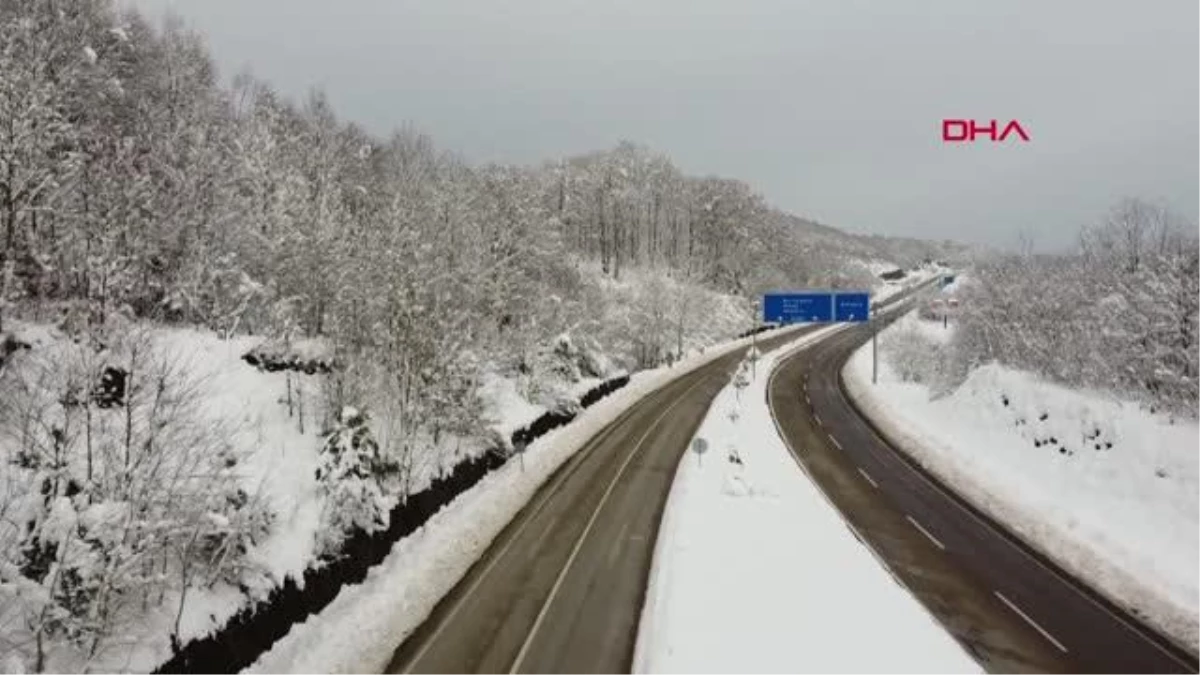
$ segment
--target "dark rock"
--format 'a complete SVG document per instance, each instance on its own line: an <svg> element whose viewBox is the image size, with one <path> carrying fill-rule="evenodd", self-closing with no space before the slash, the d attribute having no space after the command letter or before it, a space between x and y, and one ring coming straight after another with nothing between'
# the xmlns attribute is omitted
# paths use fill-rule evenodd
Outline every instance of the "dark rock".
<svg viewBox="0 0 1200 675"><path fill-rule="evenodd" d="M92 389L91 399L99 408L109 408L121 406L125 404L127 384L129 372L124 369L113 366L106 366L102 372L98 384Z"/></svg>

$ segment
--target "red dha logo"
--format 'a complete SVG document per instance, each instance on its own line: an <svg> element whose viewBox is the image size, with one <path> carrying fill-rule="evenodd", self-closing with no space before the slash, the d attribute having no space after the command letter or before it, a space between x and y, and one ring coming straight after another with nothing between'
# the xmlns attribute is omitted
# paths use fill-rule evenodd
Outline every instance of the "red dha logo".
<svg viewBox="0 0 1200 675"><path fill-rule="evenodd" d="M1023 141L1027 143L1030 139L1017 120L1010 120L997 136L998 125L997 120L990 120L989 124L980 126L975 120L966 120L944 119L942 123L942 137L944 142L974 142L977 135L985 135L991 142L1003 142L1012 134L1016 134Z"/></svg>

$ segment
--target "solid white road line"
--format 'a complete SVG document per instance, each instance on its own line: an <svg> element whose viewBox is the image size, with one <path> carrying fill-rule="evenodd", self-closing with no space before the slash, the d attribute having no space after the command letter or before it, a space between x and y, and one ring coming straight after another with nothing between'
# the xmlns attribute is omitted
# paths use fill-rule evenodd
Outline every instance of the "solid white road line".
<svg viewBox="0 0 1200 675"><path fill-rule="evenodd" d="M831 434L827 434L827 435L829 439L839 450L843 449L840 443Z"/></svg>
<svg viewBox="0 0 1200 675"><path fill-rule="evenodd" d="M993 593L1008 607L1030 625L1034 628L1044 637L1061 651L1065 653L1069 650L1052 635L1001 593L998 590Z"/></svg>
<svg viewBox="0 0 1200 675"><path fill-rule="evenodd" d="M411 673L414 666L424 657L426 653L437 641L446 626L450 624L465 604L467 598L471 596L496 565L506 554L514 542L518 540L531 523L535 521L545 504L555 495L571 471L563 471L562 477L549 489L538 503L533 512L524 521L478 576L473 581L450 612L444 617L430 637L423 643L421 647L406 665L403 672Z"/></svg>
<svg viewBox="0 0 1200 675"><path fill-rule="evenodd" d="M857 470L863 478L875 488L878 489L878 484L866 471L861 468L857 468Z"/></svg>
<svg viewBox="0 0 1200 675"><path fill-rule="evenodd" d="M513 544L536 518L544 507L558 492L574 471L574 467L567 464L581 464L594 448L605 441L632 413L637 406L636 402L620 414L582 447L554 473L559 472L553 483L548 483L544 494L534 509L461 596L453 608L438 625L433 633L404 667L404 672L411 673L413 668L436 642L439 636L466 603L466 599L472 595L496 565L506 554ZM555 516L550 526L557 522L559 516Z"/></svg>
<svg viewBox="0 0 1200 675"><path fill-rule="evenodd" d="M511 673L518 672L546 615L581 548L613 490L631 462L639 453L646 439L657 427L660 421L690 394L698 386L708 381L709 377L701 377L681 394L654 421L641 437L619 468L617 473L610 482L583 530L577 540L568 558L557 577L509 671Z"/></svg>
<svg viewBox="0 0 1200 675"><path fill-rule="evenodd" d="M815 412L813 415L814 419L819 426L823 426L822 420L820 418Z"/></svg>
<svg viewBox="0 0 1200 675"><path fill-rule="evenodd" d="M906 519L927 538L932 542L940 549L945 550L944 544L937 539L917 521L911 515L906 515Z"/></svg>

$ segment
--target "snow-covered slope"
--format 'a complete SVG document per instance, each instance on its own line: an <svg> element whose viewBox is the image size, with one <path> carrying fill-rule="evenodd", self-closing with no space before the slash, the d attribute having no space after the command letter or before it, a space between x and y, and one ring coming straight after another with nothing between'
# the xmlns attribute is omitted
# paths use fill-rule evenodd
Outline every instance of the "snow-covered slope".
<svg viewBox="0 0 1200 675"><path fill-rule="evenodd" d="M765 397L770 372L785 348L766 356L743 391L729 385L719 394L696 435L707 440L710 449L701 457L689 452L678 466L656 548L652 575L641 620L634 665L635 672L978 672L979 668L908 591L904 590L849 531L839 514L795 463L774 425ZM819 339L835 328L799 340L794 347Z"/></svg>
<svg viewBox="0 0 1200 675"><path fill-rule="evenodd" d="M414 534L398 542L384 562L372 569L363 583L346 587L326 609L297 626L254 664L247 672L380 672L405 638L423 622L440 598L451 589L549 476L607 424L640 398L691 371L751 341L743 338L689 357L677 365L635 373L627 386L584 411L572 424L540 438L528 447L523 463L511 462L493 472L442 510Z"/></svg>
<svg viewBox="0 0 1200 675"><path fill-rule="evenodd" d="M916 358L889 363L888 337L919 335L932 360L954 327L922 320L913 312L881 335L879 382L872 387L870 349L860 349L843 370L847 388L861 407L916 459L979 506L1074 573L1193 649L1197 646L1197 572L1200 556L1198 424L1194 421L1151 414L1136 405L1099 392L1074 390L1048 383L1031 374L992 364L973 370L964 383L948 395L933 399L928 385L911 381Z"/></svg>
<svg viewBox="0 0 1200 675"><path fill-rule="evenodd" d="M297 579L318 560L326 498L317 479L325 413L323 386L327 375L285 369L272 372L251 366L242 357L253 350L266 354L261 337L241 336L223 339L213 331L138 323L127 327L132 338L113 341L97 351L50 325L9 320L7 334L24 346L5 359L4 396L21 394L23 402L6 399L0 407L0 499L0 514L0 565L22 566L28 563L21 545L24 524L41 500L31 487L33 470L23 457L23 420L63 425L85 413L57 403L72 379L110 363L128 365L130 344L140 345L142 361L160 365L186 397L175 401L179 426L203 430L206 441L232 457L231 478L250 503L260 505L270 524L246 551L245 563L253 572L236 579L244 588L223 581L189 588L178 622L178 637L184 643L220 628L234 613L289 577ZM548 348L537 369L524 374L495 368L483 372L479 385L482 420L486 428L505 438L561 400L573 400L616 370L605 354L571 344L565 335ZM172 575L160 600L119 613L122 641L89 657L66 644L48 641L47 667L75 672L87 666L104 670L148 671L171 655L170 636L175 627L180 585ZM0 575L0 648L14 664L27 662L36 640L25 619L38 616L39 587L23 583L21 575ZM481 453L497 439L490 435L459 437L446 434L435 444L428 438L407 488L413 493L423 490L435 476L467 457ZM124 413L120 408L92 409L95 447L120 446ZM64 459L65 474L80 477L87 469L74 443ZM287 345L289 354L308 359L324 349L312 340ZM93 495L75 508L99 513L95 500L120 504L119 497ZM582 376L574 363L587 360L591 372Z"/></svg>

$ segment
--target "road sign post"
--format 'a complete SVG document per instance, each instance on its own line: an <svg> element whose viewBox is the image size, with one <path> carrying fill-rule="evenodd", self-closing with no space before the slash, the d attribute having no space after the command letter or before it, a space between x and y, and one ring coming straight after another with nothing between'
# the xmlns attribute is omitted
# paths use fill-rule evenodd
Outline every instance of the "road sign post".
<svg viewBox="0 0 1200 675"><path fill-rule="evenodd" d="M693 439L691 446L693 451L698 456L698 465L702 466L702 456L706 451L708 447L707 441L701 437L697 437Z"/></svg>
<svg viewBox="0 0 1200 675"><path fill-rule="evenodd" d="M877 370L878 362L877 345L878 323L878 309L872 306L871 312L872 348L872 384L877 384Z"/></svg>
<svg viewBox="0 0 1200 675"><path fill-rule="evenodd" d="M756 338L759 326L757 322L757 318L761 304L761 303L757 298L754 302L754 312L755 322L752 326L751 331L751 341L750 354L757 354L756 343Z"/></svg>

